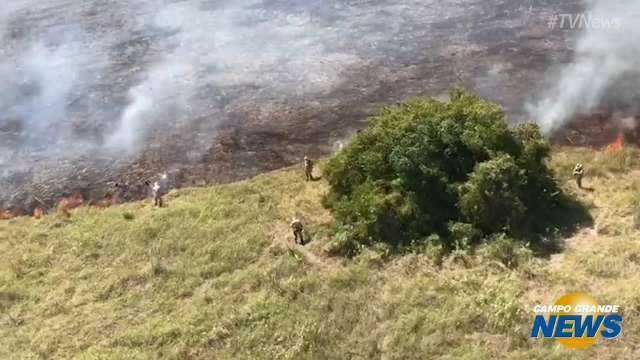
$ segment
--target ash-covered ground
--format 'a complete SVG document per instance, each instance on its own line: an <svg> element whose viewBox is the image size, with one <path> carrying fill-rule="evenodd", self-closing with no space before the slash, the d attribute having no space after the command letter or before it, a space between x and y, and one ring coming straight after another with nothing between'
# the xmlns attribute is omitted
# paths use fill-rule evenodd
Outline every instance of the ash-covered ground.
<svg viewBox="0 0 640 360"><path fill-rule="evenodd" d="M304 155L316 157L329 153L358 129L377 106L417 96L443 96L451 86L464 86L501 103L514 121L526 118L522 105L543 85L549 69L570 61L576 32L548 27L550 15L583 11L582 0L236 0L137 1L117 0L11 0L0 12L0 207L28 211L37 206L52 206L60 196L78 193L96 202L112 190L115 183L129 183L132 190L125 198L146 196L142 182L166 172L174 186L189 186L232 181L299 162Z"/></svg>

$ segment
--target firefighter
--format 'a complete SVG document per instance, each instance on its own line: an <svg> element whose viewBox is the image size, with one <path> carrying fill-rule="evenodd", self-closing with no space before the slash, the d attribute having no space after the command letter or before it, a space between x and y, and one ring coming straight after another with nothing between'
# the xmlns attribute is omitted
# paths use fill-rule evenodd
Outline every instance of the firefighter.
<svg viewBox="0 0 640 360"><path fill-rule="evenodd" d="M152 189L155 207L156 206L161 207L163 206L162 189L159 182L157 181L153 184Z"/></svg>
<svg viewBox="0 0 640 360"><path fill-rule="evenodd" d="M300 219L294 217L290 225L293 231L294 237L294 241L295 243L299 243L300 245L304 245L304 241L303 234L304 228L302 223Z"/></svg>
<svg viewBox="0 0 640 360"><path fill-rule="evenodd" d="M313 172L313 167L314 165L312 160L306 156L304 158L304 169L306 181L313 181L314 179L312 174Z"/></svg>
<svg viewBox="0 0 640 360"><path fill-rule="evenodd" d="M582 182L582 181L584 174L584 169L583 164L579 163L577 163L574 168L573 171L573 175L576 181L577 185L580 189L583 189Z"/></svg>
<svg viewBox="0 0 640 360"><path fill-rule="evenodd" d="M161 207L163 206L163 198L164 190L162 186L161 187L160 182L157 181L152 184L150 181L146 181L145 184L151 191L154 202L154 206Z"/></svg>

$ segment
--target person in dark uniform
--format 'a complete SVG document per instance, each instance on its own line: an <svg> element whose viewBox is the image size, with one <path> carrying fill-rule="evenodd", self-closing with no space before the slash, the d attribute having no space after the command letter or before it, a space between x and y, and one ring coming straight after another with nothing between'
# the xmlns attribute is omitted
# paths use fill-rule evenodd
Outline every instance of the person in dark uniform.
<svg viewBox="0 0 640 360"><path fill-rule="evenodd" d="M299 243L300 245L304 245L304 241L303 234L304 228L302 223L300 219L296 218L294 218L291 223L291 227L293 231L294 237L294 241L295 243Z"/></svg>

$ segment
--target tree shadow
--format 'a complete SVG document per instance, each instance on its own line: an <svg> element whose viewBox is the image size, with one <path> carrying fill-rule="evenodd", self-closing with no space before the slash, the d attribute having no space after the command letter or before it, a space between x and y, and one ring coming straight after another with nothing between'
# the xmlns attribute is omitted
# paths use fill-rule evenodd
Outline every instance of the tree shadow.
<svg viewBox="0 0 640 360"><path fill-rule="evenodd" d="M554 254L561 252L565 249L565 239L572 237L582 229L594 226L594 220L589 211L588 207L578 200L565 194L561 194L562 197L554 208L544 210L546 214L541 214L540 218L544 219L539 226L543 227L539 231L533 232L527 237L531 244L531 248L536 256L547 258Z"/></svg>

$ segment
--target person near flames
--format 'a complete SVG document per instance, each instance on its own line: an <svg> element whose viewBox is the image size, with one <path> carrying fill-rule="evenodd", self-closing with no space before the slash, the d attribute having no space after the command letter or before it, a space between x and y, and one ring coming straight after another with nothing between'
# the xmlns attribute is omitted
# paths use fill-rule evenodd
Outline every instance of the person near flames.
<svg viewBox="0 0 640 360"><path fill-rule="evenodd" d="M583 178L584 174L584 167L582 163L577 163L574 168L573 171L573 176L575 179L578 187L581 189L583 188L582 183Z"/></svg>
<svg viewBox="0 0 640 360"><path fill-rule="evenodd" d="M167 193L167 175L163 174L160 180L152 183L149 180L144 183L150 188L153 198L154 202L154 206L160 207L164 206L163 196Z"/></svg>
<svg viewBox="0 0 640 360"><path fill-rule="evenodd" d="M292 221L290 225L293 231L294 237L294 241L295 243L299 243L300 245L304 245L304 241L303 234L304 228L302 222L298 217L292 219Z"/></svg>
<svg viewBox="0 0 640 360"><path fill-rule="evenodd" d="M148 186L151 191L154 203L154 206L161 207L163 206L162 187L158 181L156 181L152 183L148 180L145 184Z"/></svg>
<svg viewBox="0 0 640 360"><path fill-rule="evenodd" d="M313 173L313 166L314 166L313 162L309 157L305 156L304 159L304 169L306 181L312 181L314 180Z"/></svg>

